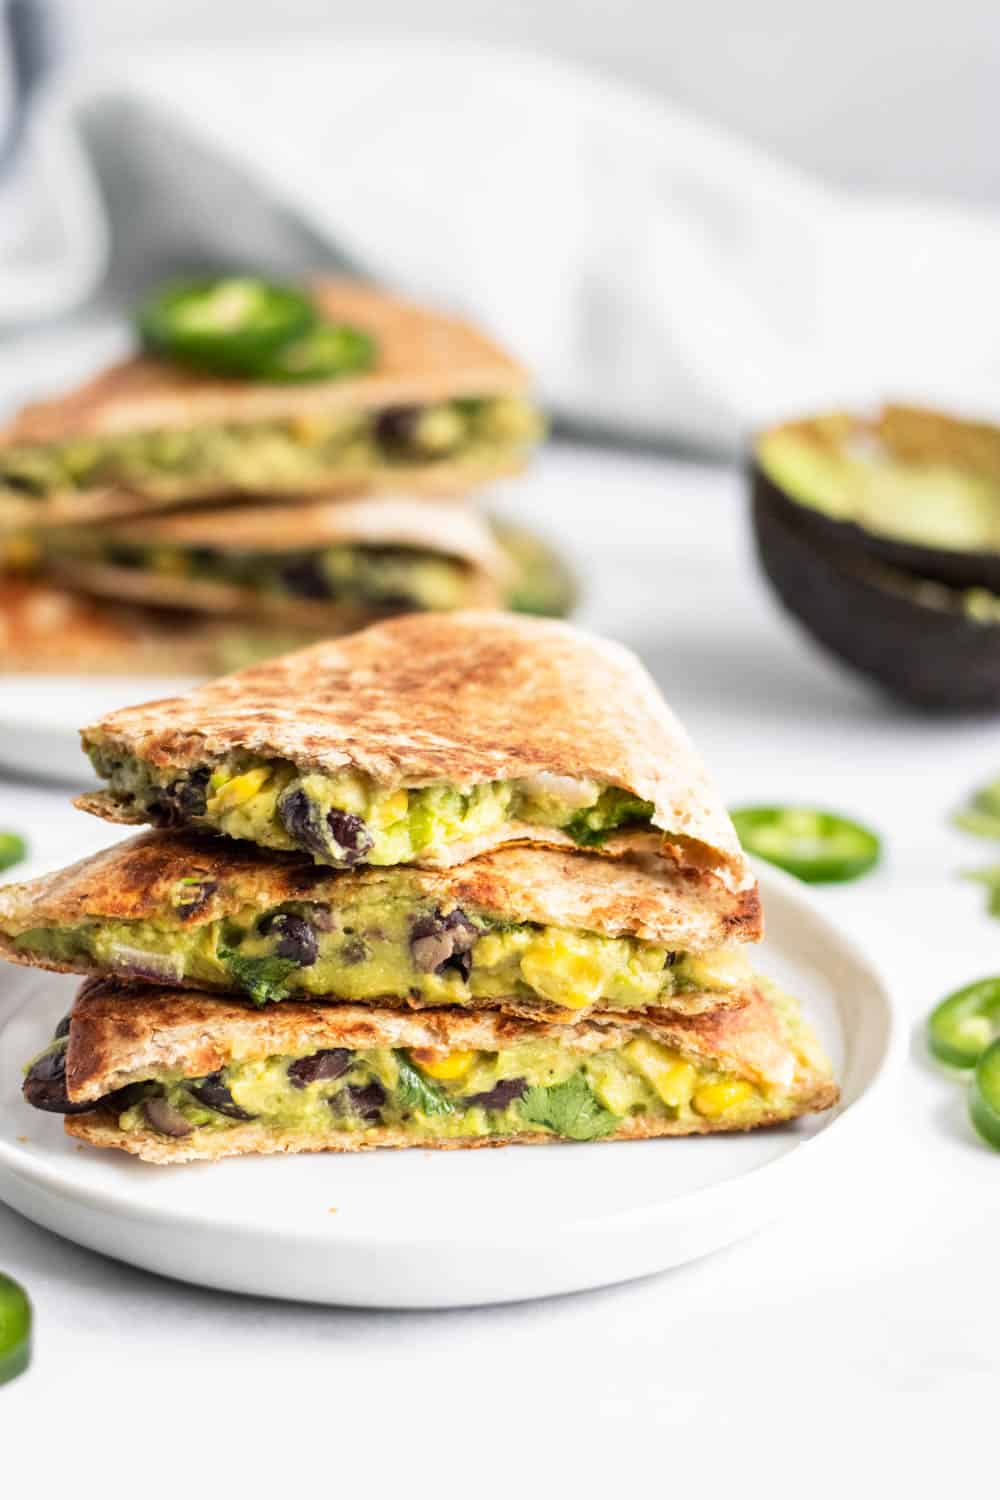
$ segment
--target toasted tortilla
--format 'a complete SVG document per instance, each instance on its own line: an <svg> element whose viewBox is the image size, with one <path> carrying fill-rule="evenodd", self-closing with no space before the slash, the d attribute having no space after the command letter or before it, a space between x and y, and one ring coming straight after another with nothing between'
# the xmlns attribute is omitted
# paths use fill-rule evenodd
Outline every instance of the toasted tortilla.
<svg viewBox="0 0 1000 1500"><path fill-rule="evenodd" d="M458 612L406 616L217 680L185 695L114 712L82 732L85 750L97 744L155 765L188 768L240 751L329 774L351 766L389 787L415 787L442 781L467 787L488 781L553 776L622 788L653 805L652 830L617 831L600 848L605 857L656 853L675 863L719 874L737 892L755 883L731 822L688 737L637 658L624 648L558 623L496 613ZM560 829L513 822L479 839L450 846L442 863L460 862L509 841L573 848L573 839ZM142 822L142 816L105 791L78 799L77 806L113 821Z"/></svg>
<svg viewBox="0 0 1000 1500"><path fill-rule="evenodd" d="M0 434L0 446L43 445L80 437L268 422L311 413L327 414L349 410L377 410L457 399L521 394L528 387L527 371L482 333L458 318L422 308L370 286L336 278L316 278L309 288L323 317L364 329L377 341L377 364L371 372L336 380L283 384L217 378L153 356L141 355L119 362L63 397L27 405ZM21 500L8 493L0 504L0 521L8 525L39 524L133 513L184 499L223 494L233 486L216 482L193 489L189 477L164 475L144 479L140 490L90 489ZM343 488L401 486L423 493L458 493L502 472L517 472L521 465L458 459L393 468L390 474L361 476L333 468L309 485L313 492Z"/></svg>
<svg viewBox="0 0 1000 1500"><path fill-rule="evenodd" d="M214 579L119 565L86 555L91 542L188 549L207 547L228 553L304 554L335 546L388 547L441 555L464 564L468 572L466 607L498 607L515 580L515 568L480 512L461 501L386 494L292 506L264 505L187 511L89 528L79 554L46 556L46 571L56 579L84 592L142 603L216 613L264 613L292 622L341 630L371 617L371 610L332 601L304 599Z"/></svg>
<svg viewBox="0 0 1000 1500"><path fill-rule="evenodd" d="M30 674L141 675L204 678L238 665L303 645L316 638L319 629L274 622L263 628L248 620L212 619L188 611L119 604L88 597L36 577L20 578L0 575L0 672ZM360 623L354 618L343 622L347 629ZM328 622L322 633L328 636L332 628Z"/></svg>
<svg viewBox="0 0 1000 1500"><path fill-rule="evenodd" d="M13 946L15 936L38 927L70 926L92 921L151 921L189 931L252 906L262 911L293 901L322 902L336 908L367 892L405 884L417 898L427 897L449 909L468 905L503 920L578 929L610 937L630 937L693 953L760 939L763 927L757 888L744 891L736 912L722 882L692 878L676 870L667 873L624 858L609 865L590 853L509 845L470 861L441 870L393 867L336 872L315 864L308 856L265 851L235 840L173 830L144 833L46 876L0 888L0 954L12 960L63 972L74 971L76 964L27 956ZM201 906L181 917L174 904L177 883L190 878L213 887Z"/></svg>
<svg viewBox="0 0 1000 1500"><path fill-rule="evenodd" d="M637 1020L618 1012L568 1026L516 1019L493 1012L454 1013L442 1010L414 1014L362 1006L285 1004L262 1011L197 993L89 980L82 988L73 1010L66 1057L66 1095L75 1103L98 1101L119 1088L171 1069L190 1077L204 1077L233 1062L340 1047L360 1050L373 1047L499 1050L525 1039L555 1038L580 1056L645 1035L736 1076L784 1091L760 1125L774 1123L835 1104L839 1092L808 1028L790 1032L762 989L743 1008L685 1019L650 1012ZM396 1128L372 1127L360 1132L333 1129L316 1135L270 1129L254 1120L220 1132L180 1139L121 1131L115 1111L100 1108L65 1118L66 1132L96 1145L120 1147L155 1162L178 1162L255 1153L328 1150L351 1151L378 1146L540 1143L557 1139L548 1133L429 1141ZM726 1126L708 1119L681 1122L627 1117L607 1139L632 1139L686 1133L706 1133Z"/></svg>

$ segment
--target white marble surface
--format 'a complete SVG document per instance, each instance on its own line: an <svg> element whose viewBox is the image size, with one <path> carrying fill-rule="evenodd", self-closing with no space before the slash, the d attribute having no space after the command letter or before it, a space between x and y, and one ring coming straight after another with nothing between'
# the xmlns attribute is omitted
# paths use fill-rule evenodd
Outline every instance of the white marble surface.
<svg viewBox="0 0 1000 1500"><path fill-rule="evenodd" d="M926 720L890 707L815 654L778 613L753 568L739 478L728 471L562 448L506 497L505 508L563 536L588 584L583 620L640 650L716 772L728 801L821 801L881 828L888 856L875 876L822 898L883 965L913 1022L916 1039L892 1108L834 1192L745 1244L681 1270L617 1289L506 1308L415 1314L348 1312L239 1299L170 1283L78 1250L0 1208L0 1266L27 1283L37 1310L37 1350L30 1374L0 1392L0 1434L18 1434L13 1456L60 1450L77 1494L141 1481L155 1493L177 1463L213 1465L204 1478L251 1496L284 1484L363 1484L373 1493L508 1494L554 1483L587 1496L630 1485L714 1497L727 1476L742 1476L742 1494L871 1493L883 1475L899 1494L976 1472L978 1442L995 1426L1000 1344L995 1285L1000 1216L1000 1160L973 1140L959 1088L925 1063L918 1027L944 991L1000 967L1000 925L985 916L982 891L956 877L962 867L990 861L992 848L950 830L947 816L966 790L1000 771L1000 734L995 723ZM34 873L106 844L109 830L67 807L65 790L0 781L0 825L29 833Z"/></svg>

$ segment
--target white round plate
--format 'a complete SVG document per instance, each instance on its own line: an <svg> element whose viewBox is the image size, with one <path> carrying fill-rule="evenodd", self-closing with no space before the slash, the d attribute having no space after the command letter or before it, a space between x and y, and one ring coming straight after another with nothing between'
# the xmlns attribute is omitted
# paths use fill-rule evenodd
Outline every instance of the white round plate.
<svg viewBox="0 0 1000 1500"><path fill-rule="evenodd" d="M735 1136L461 1152L389 1151L351 1155L251 1158L181 1167L155 1167L118 1153L89 1148L63 1135L61 1119L30 1110L19 1093L22 1064L46 1043L72 996L74 980L10 971L0 1011L0 1198L28 1218L85 1246L162 1274L232 1291L335 1304L388 1307L447 1307L533 1298L618 1282L674 1266L732 1243L793 1207L810 1190L845 1193L844 1153L864 1147L864 1132L880 1128L873 1100L882 1090L900 1044L889 993L865 957L819 911L798 883L768 868L759 871L769 925L759 967L798 995L835 1064L844 1097L836 1110L792 1126Z"/></svg>
<svg viewBox="0 0 1000 1500"><path fill-rule="evenodd" d="M56 675L31 675L9 674L0 677L0 767L38 778L78 784L92 778L80 745L79 729L115 709L188 691L195 684L192 678Z"/></svg>

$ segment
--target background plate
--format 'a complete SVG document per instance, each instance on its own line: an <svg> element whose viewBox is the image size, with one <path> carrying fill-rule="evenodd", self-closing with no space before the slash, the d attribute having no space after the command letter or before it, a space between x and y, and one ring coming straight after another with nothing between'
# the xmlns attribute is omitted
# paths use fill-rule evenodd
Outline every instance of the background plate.
<svg viewBox="0 0 1000 1500"><path fill-rule="evenodd" d="M868 961L814 906L798 883L769 869L759 871L769 927L759 967L798 994L834 1061L844 1094L838 1110L794 1126L746 1135L599 1145L563 1145L482 1152L386 1151L373 1154L262 1158L163 1169L77 1143L64 1136L60 1119L30 1110L18 1092L23 1063L45 1044L75 990L72 978L10 972L0 1009L0 1198L34 1221L88 1247L148 1269L209 1286L290 1299L382 1307L446 1307L538 1297L622 1281L682 1263L739 1239L800 1202L807 1191L844 1192L851 1176L844 1155L864 1147L864 1129L878 1128L872 1105L898 1048L890 997Z"/></svg>

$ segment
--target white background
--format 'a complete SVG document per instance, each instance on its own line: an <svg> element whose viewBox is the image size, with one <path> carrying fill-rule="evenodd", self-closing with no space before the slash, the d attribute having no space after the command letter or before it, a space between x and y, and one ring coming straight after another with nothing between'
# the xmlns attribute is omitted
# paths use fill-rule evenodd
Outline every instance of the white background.
<svg viewBox="0 0 1000 1500"><path fill-rule="evenodd" d="M994 0L842 0L834 5L805 0L549 0L396 0L216 0L53 0L52 10L64 13L73 49L96 53L118 42L311 34L406 34L464 38L538 47L557 56L596 65L696 111L831 181L937 193L971 199L1000 199L998 76L1000 72L1000 9ZM516 101L512 101L512 129L516 128Z"/></svg>
<svg viewBox="0 0 1000 1500"><path fill-rule="evenodd" d="M643 1494L800 1496L941 1493L975 1474L990 1493L1000 1360L995 1261L1000 1230L1000 1158L976 1143L966 1122L961 1089L926 1063L921 1037L924 1014L945 991L1000 967L1000 926L985 915L982 890L957 878L959 868L991 860L992 848L949 829L949 813L972 786L1000 772L1000 736L991 722L929 720L892 708L814 653L778 613L751 566L741 484L735 472L557 448L510 496L507 509L563 535L587 578L585 621L639 648L716 772L728 801L826 802L881 829L887 846L884 866L865 882L824 893L823 901L884 967L914 1028L912 1052L896 1095L830 1193L749 1242L686 1268L625 1287L521 1306L448 1313L360 1313L246 1300L174 1285L71 1247L0 1207L0 1264L28 1285L38 1313L34 1368L0 1395L4 1480L39 1461L80 1496L136 1487L157 1496L178 1485L252 1496L294 1487L384 1495ZM37 872L108 842L107 828L68 809L65 792L5 783L0 791L0 823L29 833Z"/></svg>

